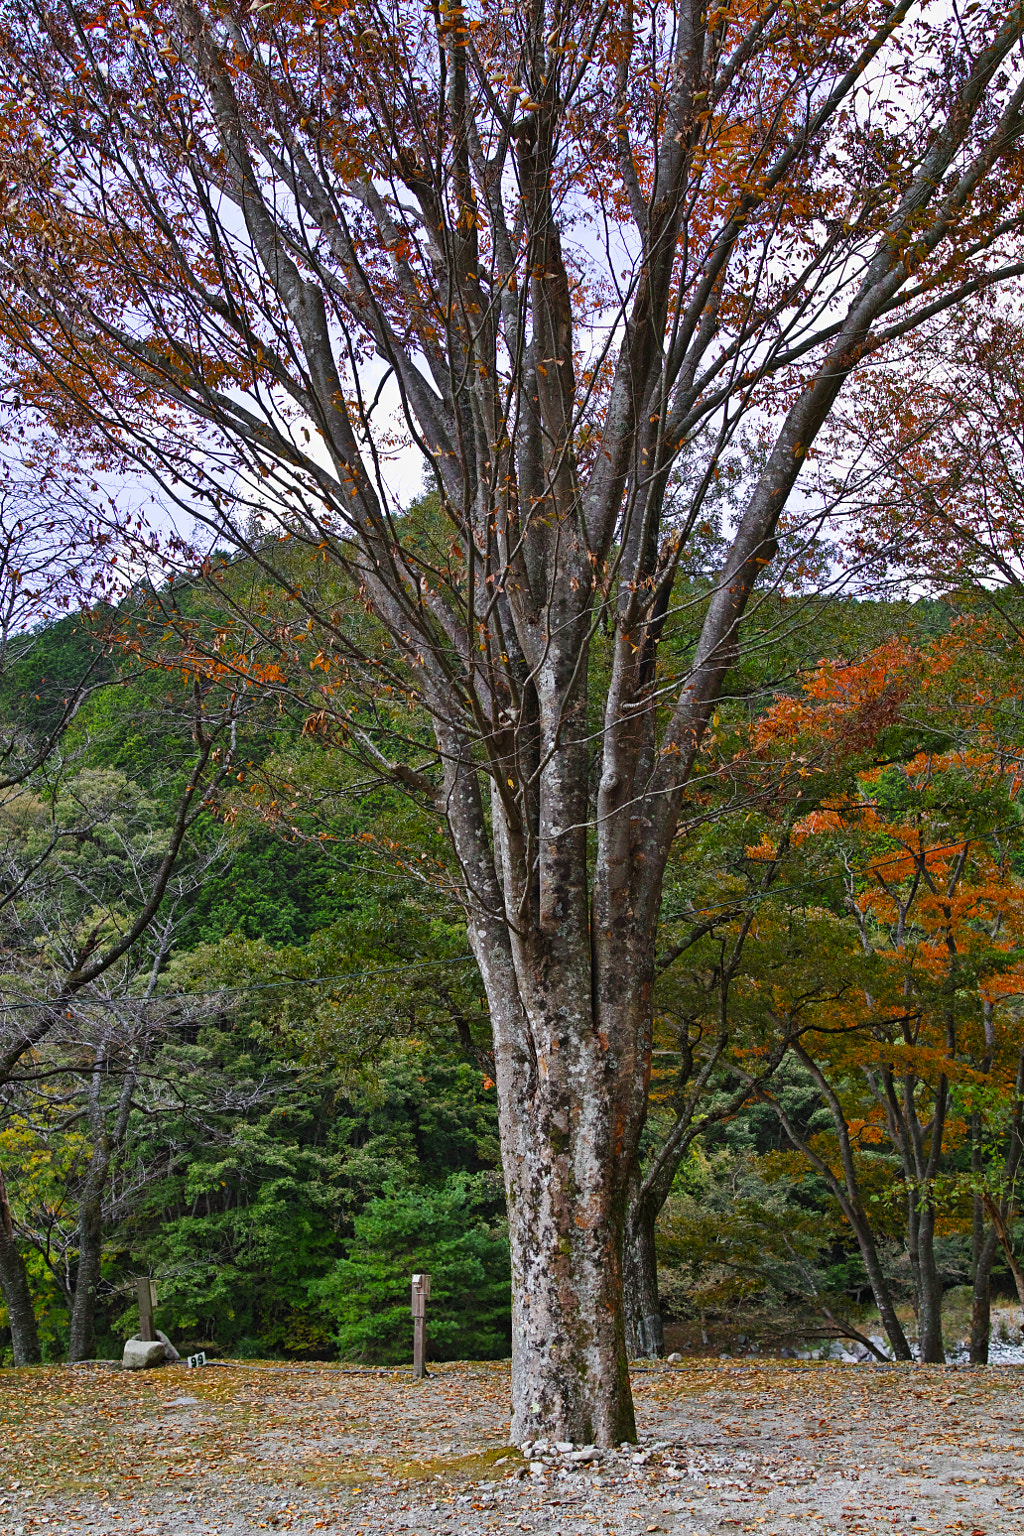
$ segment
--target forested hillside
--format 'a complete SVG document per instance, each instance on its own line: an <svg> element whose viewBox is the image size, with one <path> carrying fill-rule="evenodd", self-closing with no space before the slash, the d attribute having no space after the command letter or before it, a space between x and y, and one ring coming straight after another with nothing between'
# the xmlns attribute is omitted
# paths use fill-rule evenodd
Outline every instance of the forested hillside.
<svg viewBox="0 0 1024 1536"><path fill-rule="evenodd" d="M409 1269L431 1263L436 1299L435 1349L493 1357L508 1350L508 1256L502 1233L493 1095L451 1026L454 1008L483 1040L485 1020L452 911L396 868L392 841L408 815L396 795L304 791L288 823L254 812L247 791L314 765L297 729L274 708L258 707L236 724L231 770L192 826L155 924L114 970L73 1001L59 1027L6 1084L0 1148L13 1227L25 1258L45 1357L65 1358L89 1201L99 1202L103 1264L85 1342L109 1355L133 1326L132 1276L160 1275L161 1324L178 1338L243 1353L390 1358L406 1350ZM126 930L164 853L195 748L194 699L184 678L132 663L109 637L120 616L100 612L41 628L3 679L4 728L45 740L78 680L88 675L90 691L44 768L7 792L2 812L4 1004L9 1035L61 988L61 977L109 934Z"/></svg>
<svg viewBox="0 0 1024 1536"><path fill-rule="evenodd" d="M293 635L294 672L265 670L259 691L210 666L197 684L195 653L216 656L233 602L256 581L245 561L221 562L211 583L173 592L141 588L116 611L101 607L39 626L6 662L0 697L4 735L29 765L1 803L3 1024L7 1041L38 1019L47 1027L8 1072L0 1107L0 1161L6 1189L5 1296L23 1264L41 1353L48 1359L116 1354L135 1325L133 1277L159 1277L159 1324L180 1344L240 1355L395 1361L410 1358L409 1274L432 1272L430 1347L436 1357L497 1358L510 1352L510 1277L488 1014L441 830L391 772L376 777L316 709L317 658L329 642L313 625ZM626 1240L627 1315L634 1354L664 1348L663 1321L693 1347L733 1347L736 1336L885 1335L894 1354L942 1358L942 1292L973 1286L975 1357L986 1353L988 1293L1014 1287L1020 1099L1024 1065L1019 655L1014 627L977 597L944 603L808 602L783 643L772 642L782 598L759 607L693 781L660 921L649 1112ZM192 815L152 921L105 971L81 987L68 981L133 930L166 860L204 740L208 794ZM32 768L34 743L58 746ZM606 682L595 668L593 709Z"/></svg>

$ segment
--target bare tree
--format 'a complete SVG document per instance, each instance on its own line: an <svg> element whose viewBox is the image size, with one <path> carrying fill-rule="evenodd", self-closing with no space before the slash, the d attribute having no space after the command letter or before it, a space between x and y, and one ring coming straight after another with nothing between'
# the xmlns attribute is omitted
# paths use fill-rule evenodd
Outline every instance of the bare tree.
<svg viewBox="0 0 1024 1536"><path fill-rule="evenodd" d="M71 996L66 993L66 978L81 950L83 925L117 931L128 926L128 915L150 904L153 883L162 875L170 837L160 826L156 804L118 774L82 772L64 792L74 811L77 837L48 862L45 880L24 883L14 922L8 921L5 995L0 1018L22 1015L15 1027L32 1034L37 1018L50 1026L0 1086L0 1100L7 1112L41 1123L58 1119L62 1137L80 1122L84 1128L85 1162L71 1182L78 1189L69 1205L33 1238L67 1295L70 1315L70 1360L89 1359L95 1350L94 1318L103 1247L107 1190L114 1163L124 1145L140 1079L167 1032L190 1025L202 1004L168 1002L155 996L162 970L196 893L226 859L225 838L215 834L181 848L155 917L120 959ZM11 1322L22 1355L27 1324ZM66 994L57 1017L50 998L55 990ZM13 947L15 922L24 940L19 951ZM9 1238L15 1238L7 1203ZM21 854L31 863L30 845Z"/></svg>
<svg viewBox="0 0 1024 1536"><path fill-rule="evenodd" d="M968 16L896 4L741 8L551 0L522 8L367 1L299 16L281 5L115 4L88 21L65 0L5 0L1 19L7 200L0 297L10 363L58 424L163 480L167 492L281 584L293 607L285 635L257 611L237 613L238 638L196 636L192 665L262 687L312 633L325 713L448 825L491 1017L514 1272L513 1438L611 1442L634 1438L621 1295L623 1224L648 1097L654 950L663 877L700 741L725 689L753 592L777 556L780 516L848 377L937 313L1021 272L1021 11L984 1ZM765 425L767 449L724 533L722 559L698 595L681 595L676 579L723 452L751 418ZM403 516L389 493L387 455L402 441L420 451L437 497ZM351 587L341 608L319 600L331 583L297 576L281 538L300 540ZM686 504L666 511L666 486L680 455L698 445ZM427 711L433 752L404 727L401 704Z"/></svg>

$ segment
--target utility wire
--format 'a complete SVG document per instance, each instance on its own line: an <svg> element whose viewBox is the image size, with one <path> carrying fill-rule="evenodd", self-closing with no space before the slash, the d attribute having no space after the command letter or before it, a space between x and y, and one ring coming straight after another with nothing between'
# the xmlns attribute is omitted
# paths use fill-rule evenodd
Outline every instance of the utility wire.
<svg viewBox="0 0 1024 1536"><path fill-rule="evenodd" d="M350 981L405 974L453 965L475 963L475 956L463 955L448 959L403 966L307 978L285 978L275 981L209 989L202 991L155 994L151 1001L189 1000L297 986L328 985L341 986ZM725 913L760 904L780 896L825 887L833 883L834 876L821 876L790 887L783 882L762 891L701 907L692 915L695 919L717 911ZM863 878L912 856L904 850L884 859L873 861L859 873ZM62 1006L55 1000L42 999L34 1002L0 1003L0 1011L7 1012ZM984 835L977 838L961 839L923 849L925 857L959 850L965 841L984 841ZM89 1007L119 1007L142 1000L128 996L121 999L93 998L86 1000ZM1020 827L1020 820L997 824L988 835ZM678 921L683 914L666 918L666 922Z"/></svg>
<svg viewBox="0 0 1024 1536"><path fill-rule="evenodd" d="M205 991L191 992L158 993L149 999L127 996L119 999L101 998L82 999L89 1006L119 1007L135 1002L171 1001L230 995L258 990L311 985L341 985L349 981L409 973L428 969L475 962L471 954L448 959L411 965L307 978L284 978L274 981L211 989ZM58 999L43 999L33 1002L9 1003L0 1004L3 1011L65 1007Z"/></svg>

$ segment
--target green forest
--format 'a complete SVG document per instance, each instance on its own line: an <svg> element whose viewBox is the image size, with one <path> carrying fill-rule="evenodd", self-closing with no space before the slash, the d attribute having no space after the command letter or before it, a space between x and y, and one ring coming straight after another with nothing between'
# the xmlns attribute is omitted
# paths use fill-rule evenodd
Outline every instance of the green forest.
<svg viewBox="0 0 1024 1536"><path fill-rule="evenodd" d="M400 1364L411 1359L410 1274L430 1271L429 1352L433 1359L498 1359L511 1353L510 1268L490 1027L483 985L469 947L443 827L416 793L416 747L430 729L398 695L324 709L317 687L331 635L312 618L301 629L245 558L216 557L203 581L153 588L38 624L5 650L0 718L9 771L0 806L0 1043L14 1042L0 1091L4 1297L25 1276L41 1359L115 1358L136 1326L135 1279L158 1279L158 1323L183 1353ZM752 614L690 788L662 897L647 1121L625 1242L631 1354L856 1343L888 1355L943 1358L950 1297L961 1304L973 1359L987 1358L991 1298L1011 1297L1020 1278L1018 1172L1024 1041L1024 831L1020 815L1021 677L1016 610L974 594L939 602L765 598ZM275 662L241 676L231 617L240 602L289 630ZM361 739L391 740L407 771L374 773ZM607 684L599 654L589 682L596 712ZM321 581L305 553L294 555L295 580ZM700 619L700 591L685 574L677 585ZM0 1313L0 1350L14 1348L7 1311ZM683 629L664 642L685 653Z"/></svg>

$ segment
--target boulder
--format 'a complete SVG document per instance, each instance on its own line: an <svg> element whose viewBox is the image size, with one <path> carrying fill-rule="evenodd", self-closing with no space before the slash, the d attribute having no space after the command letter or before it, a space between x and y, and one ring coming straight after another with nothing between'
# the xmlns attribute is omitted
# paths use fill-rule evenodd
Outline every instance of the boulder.
<svg viewBox="0 0 1024 1536"><path fill-rule="evenodd" d="M156 1330L158 1340L164 1345L165 1357L169 1363L177 1363L181 1361L181 1356L175 1347L164 1333L159 1330Z"/></svg>
<svg viewBox="0 0 1024 1536"><path fill-rule="evenodd" d="M134 1335L126 1343L122 1362L125 1369L143 1369L169 1362L174 1363L180 1361L180 1355L166 1335L157 1329L157 1338L152 1341L143 1340L139 1334Z"/></svg>
<svg viewBox="0 0 1024 1536"><path fill-rule="evenodd" d="M138 1370L163 1365L166 1361L165 1347L160 1340L148 1341L133 1337L127 1341L124 1347L122 1363L126 1370Z"/></svg>

